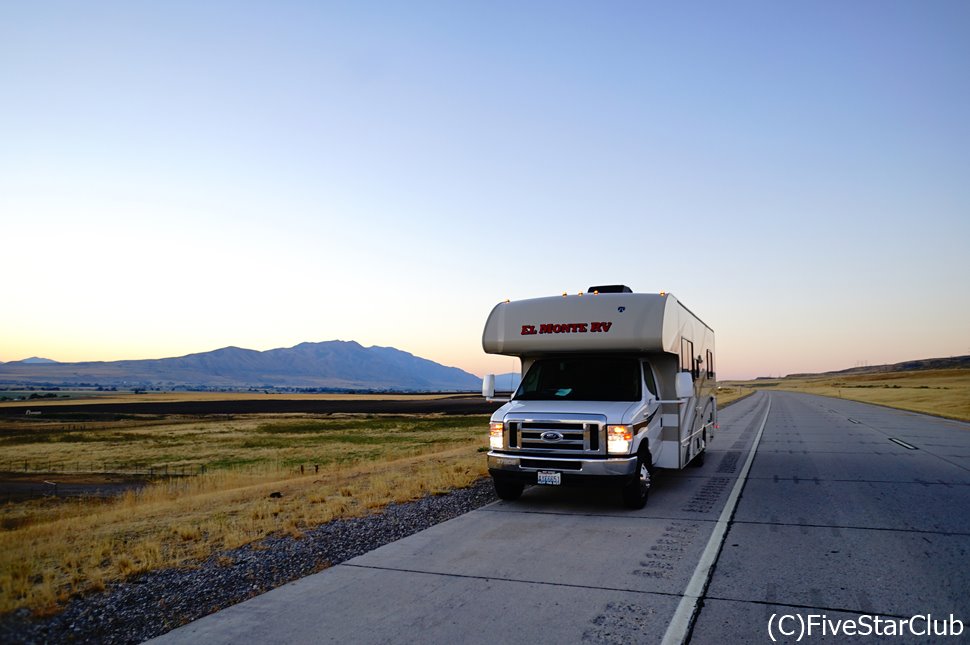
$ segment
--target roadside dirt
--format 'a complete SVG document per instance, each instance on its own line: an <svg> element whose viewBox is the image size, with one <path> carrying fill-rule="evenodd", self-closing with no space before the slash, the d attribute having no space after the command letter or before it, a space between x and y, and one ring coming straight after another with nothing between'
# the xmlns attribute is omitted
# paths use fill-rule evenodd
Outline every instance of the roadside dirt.
<svg viewBox="0 0 970 645"><path fill-rule="evenodd" d="M149 481L143 477L106 473L73 473L69 474L32 472L28 473L0 472L0 502L18 502L43 497L108 497L118 495L130 490L136 490L146 485Z"/></svg>

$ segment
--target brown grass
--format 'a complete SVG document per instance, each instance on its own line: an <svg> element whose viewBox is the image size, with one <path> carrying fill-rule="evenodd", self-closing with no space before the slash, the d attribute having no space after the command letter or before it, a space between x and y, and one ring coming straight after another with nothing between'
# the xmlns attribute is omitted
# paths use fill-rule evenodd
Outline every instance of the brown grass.
<svg viewBox="0 0 970 645"><path fill-rule="evenodd" d="M21 407L27 405L47 406L58 405L74 405L88 403L148 403L171 402L213 401L257 400L430 400L450 397L455 395L443 394L367 394L316 393L312 394L248 392L148 392L142 393L118 392L78 391L63 390L54 392L69 398L58 398L15 401L0 401L0 407Z"/></svg>
<svg viewBox="0 0 970 645"><path fill-rule="evenodd" d="M970 422L970 369L947 369L869 374L763 380L744 382L745 386L803 392L853 400Z"/></svg>
<svg viewBox="0 0 970 645"><path fill-rule="evenodd" d="M721 408L740 399L752 394L756 391L749 386L744 386L732 383L719 385L716 395L718 408Z"/></svg>
<svg viewBox="0 0 970 645"><path fill-rule="evenodd" d="M39 470L53 472L136 472L154 474L196 474L203 468L294 467L352 463L382 456L389 450L398 455L408 455L434 445L455 445L458 436L466 440L488 422L484 417L447 417L439 415L378 415L344 414L324 415L281 414L277 415L247 415L224 419L188 417L167 417L162 419L107 421L65 421L41 417L17 417L0 422L0 471ZM459 435L455 433L455 425L462 429Z"/></svg>
<svg viewBox="0 0 970 645"><path fill-rule="evenodd" d="M91 435L108 432L97 441L59 445L44 433L39 446L24 436L22 425L2 437L18 439L4 446L19 458L44 450L73 452L91 447L103 458L117 458L116 451L125 451L138 460L157 464L163 453L176 460L196 462L240 450L245 441L256 442L246 464L207 469L204 475L169 478L111 500L70 500L42 499L0 507L4 530L0 532L0 613L27 606L39 614L52 612L74 594L103 590L106 584L161 567L184 565L276 533L300 537L305 529L336 519L375 512L392 502L402 502L464 486L487 474L484 456L478 450L485 444L487 417L360 417L335 419L260 417L245 421L199 421L146 425L129 422L128 429L90 430ZM323 463L319 473L309 468L301 475L296 462L307 463ZM179 442L164 441L169 434L179 437Z"/></svg>

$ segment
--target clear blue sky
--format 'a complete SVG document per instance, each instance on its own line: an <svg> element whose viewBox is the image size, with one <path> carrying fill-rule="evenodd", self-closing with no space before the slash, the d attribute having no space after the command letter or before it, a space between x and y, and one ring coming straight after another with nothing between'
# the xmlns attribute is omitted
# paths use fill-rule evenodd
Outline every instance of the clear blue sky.
<svg viewBox="0 0 970 645"><path fill-rule="evenodd" d="M231 345L263 349L336 338L396 347L480 374L512 369L510 359L483 355L479 337L490 307L499 300L580 291L593 283L626 283L638 291L671 291L716 329L721 376L746 377L970 353L970 2L700 2L696 3L593 2L324 2L6 3L0 6L0 267L0 361L38 355L64 361L173 356Z"/></svg>

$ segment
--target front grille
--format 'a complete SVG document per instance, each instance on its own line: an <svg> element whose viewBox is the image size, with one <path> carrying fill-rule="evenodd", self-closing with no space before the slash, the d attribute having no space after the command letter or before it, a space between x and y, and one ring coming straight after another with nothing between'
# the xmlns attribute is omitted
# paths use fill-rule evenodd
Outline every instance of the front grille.
<svg viewBox="0 0 970 645"><path fill-rule="evenodd" d="M519 465L524 468L563 470L581 470L582 466L582 462L578 461L554 460L548 459L532 459L522 458Z"/></svg>
<svg viewBox="0 0 970 645"><path fill-rule="evenodd" d="M605 441L603 434L605 430L604 423L597 421L577 421L533 419L506 420L509 449L545 454L573 454L577 455L600 454Z"/></svg>

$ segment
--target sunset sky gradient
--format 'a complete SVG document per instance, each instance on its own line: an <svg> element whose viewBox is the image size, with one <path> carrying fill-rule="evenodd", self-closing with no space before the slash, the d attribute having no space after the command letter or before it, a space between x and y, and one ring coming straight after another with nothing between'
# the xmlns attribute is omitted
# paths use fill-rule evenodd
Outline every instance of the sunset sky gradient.
<svg viewBox="0 0 970 645"><path fill-rule="evenodd" d="M394 347L481 375L515 369L513 359L484 355L480 335L490 309L497 301L580 291L593 284L624 283L639 291L670 291L715 329L721 378L747 378L970 353L970 2L844 2L326 2L4 3L0 8L0 263L0 362L38 356L67 361L177 356L232 345L260 350L334 338Z"/></svg>

